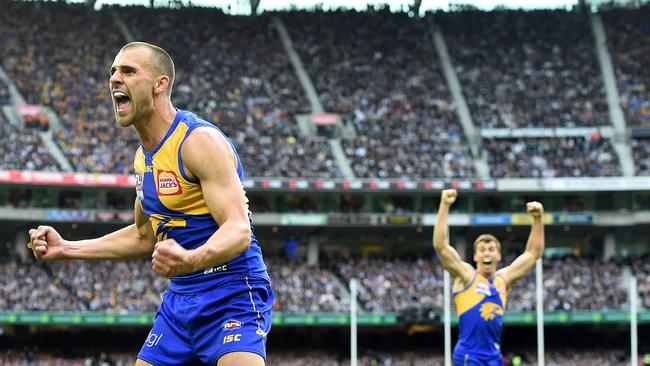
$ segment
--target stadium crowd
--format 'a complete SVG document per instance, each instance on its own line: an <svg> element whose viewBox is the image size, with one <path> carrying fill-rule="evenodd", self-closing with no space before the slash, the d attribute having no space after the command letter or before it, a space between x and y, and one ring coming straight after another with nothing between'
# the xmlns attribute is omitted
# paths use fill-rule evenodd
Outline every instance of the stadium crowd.
<svg viewBox="0 0 650 366"><path fill-rule="evenodd" d="M632 139L631 144L633 156L633 160L635 164L635 170L637 175L646 176L650 175L650 139L634 138L636 139Z"/></svg>
<svg viewBox="0 0 650 366"><path fill-rule="evenodd" d="M49 273L46 266L34 262L33 258L23 259L11 253L5 253L0 260L0 310L27 311L41 310L56 311L71 311L88 310L86 305L70 294L68 290L62 282Z"/></svg>
<svg viewBox="0 0 650 366"><path fill-rule="evenodd" d="M650 9L647 5L638 9L614 9L602 12L602 15L606 28L610 51L617 79L621 105L624 110L627 123L632 126L650 127L650 75L647 71L647 62L650 58L650 50L647 46L647 40L650 35L650 30L647 26L650 22Z"/></svg>
<svg viewBox="0 0 650 366"><path fill-rule="evenodd" d="M472 160L444 79L438 65L438 59L425 21L410 18L405 14L393 14L386 12L360 13L321 13L291 12L282 16L289 29L294 45L314 83L325 110L340 114L346 123L351 123L356 131L356 137L343 140L344 150L356 175L363 178L375 177L382 178L475 177Z"/></svg>
<svg viewBox="0 0 650 366"><path fill-rule="evenodd" d="M273 287L276 298L273 309L279 311L290 313L329 312L344 312L349 310L350 297L345 287L336 279L332 273L318 266L310 266L298 263L284 262L277 259L266 259L269 274L273 281Z"/></svg>
<svg viewBox="0 0 650 366"><path fill-rule="evenodd" d="M355 132L343 139L343 150L359 178L386 178L475 177L474 164L432 41L430 21L387 12L291 12L237 19L212 9L152 9L133 7L111 9L135 38L159 44L170 51L178 70L173 100L177 107L189 109L219 126L231 137L241 156L248 176L341 178L341 173L328 143L321 138L306 139L294 117L311 109L272 23L272 15L282 18L326 111L338 113ZM588 19L578 13L561 11L464 11L433 15L433 21L443 32L476 125L483 128L504 127L582 127L608 124L607 109ZM108 66L127 37L106 10L89 12L81 6L52 3L10 2L0 16L0 36L8 42L0 51L1 62L28 102L53 107L63 123L63 130L55 132L55 140L76 171L130 174L132 156L138 145L136 133L116 127L106 83ZM482 149L487 153L493 177L620 176L618 159L607 139L555 138L514 141L486 140ZM641 60L645 59L644 47L633 47L646 33L642 25L649 12L644 8L632 12L630 25L620 22L620 17L604 13L627 120L633 125L647 125L650 111ZM47 170L60 169L43 146L31 137L21 137L20 156L42 155L22 169ZM0 100L6 99L6 86L0 85ZM14 135L4 135L0 141L17 141ZM644 164L637 163L637 171L644 175ZM643 156L645 145L637 145Z"/></svg>
<svg viewBox="0 0 650 366"><path fill-rule="evenodd" d="M553 138L502 140L491 139L484 142L484 148L487 153L492 177L498 178L503 177L535 177L539 178L570 177L621 176L621 171L617 156L610 141L596 135L582 138Z"/></svg>
<svg viewBox="0 0 650 366"><path fill-rule="evenodd" d="M43 142L37 130L31 129L20 129L9 122L0 108L0 166L4 170L54 171L59 171L60 167Z"/></svg>
<svg viewBox="0 0 650 366"><path fill-rule="evenodd" d="M481 128L568 127L579 127L609 124L608 112L602 79L597 59L588 17L577 12L541 11L499 11L489 12L473 11L441 13L434 14L434 20L442 29L475 124Z"/></svg>
<svg viewBox="0 0 650 366"><path fill-rule="evenodd" d="M355 277L359 282L359 311L371 313L401 312L428 308L438 313L443 309L442 268L437 261L424 258L414 259L340 259L314 266L273 258L266 258L276 297L273 310L286 313L348 312L350 297L347 287L350 279ZM15 255L3 260L0 290L0 308L7 310L85 310L116 313L154 312L160 302L160 297L168 283L154 274L148 261L53 262L35 265L31 259L23 260ZM622 274L623 261L616 259L605 262L593 258L568 256L544 260L545 311L606 310L626 310L629 306ZM531 311L535 309L535 282L532 274L516 284L509 297L508 311ZM641 260L632 266L639 274L639 289L646 307L650 308L650 269ZM509 264L513 257L503 261Z"/></svg>
<svg viewBox="0 0 650 366"><path fill-rule="evenodd" d="M632 265L633 271L636 277L638 282L639 292L641 299L641 303L644 308L650 309L650 263L647 256L638 259L634 261Z"/></svg>
<svg viewBox="0 0 650 366"><path fill-rule="evenodd" d="M11 97L9 92L9 88L5 82L3 81L5 80L0 79L0 107L3 105L7 105L11 103ZM0 115L2 114L0 111Z"/></svg>

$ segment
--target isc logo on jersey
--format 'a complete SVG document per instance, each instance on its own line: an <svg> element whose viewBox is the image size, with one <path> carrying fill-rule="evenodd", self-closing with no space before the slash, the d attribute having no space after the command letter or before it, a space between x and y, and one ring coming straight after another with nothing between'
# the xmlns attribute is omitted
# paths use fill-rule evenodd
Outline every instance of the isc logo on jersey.
<svg viewBox="0 0 650 366"><path fill-rule="evenodd" d="M171 171L162 171L162 170L158 172L157 186L158 184L158 194L164 196L177 195L182 193L182 189L179 183L175 172Z"/></svg>

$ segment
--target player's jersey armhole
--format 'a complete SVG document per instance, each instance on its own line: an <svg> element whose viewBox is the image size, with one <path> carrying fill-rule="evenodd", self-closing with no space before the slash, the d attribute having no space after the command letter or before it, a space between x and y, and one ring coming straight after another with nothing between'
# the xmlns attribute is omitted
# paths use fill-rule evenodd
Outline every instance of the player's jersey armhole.
<svg viewBox="0 0 650 366"><path fill-rule="evenodd" d="M188 129L180 143L178 149L178 168L181 175L186 181L191 183L198 184L200 180L190 178L185 172L181 153L183 145L185 141L191 133L195 129L200 127L213 128L220 132L220 131L216 126L205 124L192 124Z"/></svg>
<svg viewBox="0 0 650 366"><path fill-rule="evenodd" d="M459 291L454 292L452 293L452 297L454 297L466 291L473 285L476 280L478 272L478 271L475 270L474 276L472 280L466 287Z"/></svg>

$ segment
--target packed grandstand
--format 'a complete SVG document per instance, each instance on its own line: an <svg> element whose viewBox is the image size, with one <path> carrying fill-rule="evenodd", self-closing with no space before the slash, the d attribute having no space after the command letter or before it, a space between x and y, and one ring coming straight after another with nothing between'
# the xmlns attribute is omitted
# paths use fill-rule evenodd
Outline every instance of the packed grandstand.
<svg viewBox="0 0 650 366"><path fill-rule="evenodd" d="M117 50L130 39L150 42L167 49L176 62L177 74L172 100L177 108L188 109L223 129L237 148L248 177L270 178L444 180L521 178L650 176L650 75L648 71L650 6L599 11L606 41L599 50L593 31L596 16L578 8L572 10L436 12L420 18L387 11L279 12L239 18L214 9L182 8L107 7L99 11L60 2L5 1L0 16L0 84L0 170L88 173L132 174L133 155L139 143L134 131L116 126L107 86L108 69ZM358 255L322 257L316 264L274 253L266 258L276 295L274 311L286 314L347 313L350 305L349 279L359 279L359 312L370 314L421 312L439 315L443 307L442 268L430 250L407 256ZM0 312L90 312L122 314L154 312L167 285L144 261L38 263L13 248L0 259ZM626 285L630 276L637 276L641 307L650 310L650 263L644 255L633 256L567 253L544 259L545 312L628 311L630 306ZM64 351L55 344L39 345L0 340L0 365L132 365L137 351L89 346L85 352ZM362 365L439 365L443 359L439 349L408 348L410 340L401 338L393 351L368 346L359 359ZM574 348L570 344L548 352L547 365L618 365L630 362L626 347ZM296 350L281 344L276 352L270 347L269 365L341 365L349 363L349 354L343 351ZM508 304L510 312L534 311L534 274L516 285ZM504 349L508 365L533 364L537 357L528 343L523 349ZM30 209L35 202L21 188L1 197L8 208ZM598 53L604 50L611 55L615 85L606 84ZM335 130L310 129L317 113L335 115ZM38 106L35 120L27 120L18 105ZM613 107L608 101L608 87L616 89L620 103ZM339 207L340 211L359 212L354 202ZM315 212L308 203L296 205L296 211ZM250 205L268 212L264 198ZM441 36L448 51L442 52L435 37ZM76 206L63 199L52 206ZM298 68L305 72L309 81L299 78ZM617 120L615 108L621 109L623 120ZM391 210L401 213L398 202Z"/></svg>

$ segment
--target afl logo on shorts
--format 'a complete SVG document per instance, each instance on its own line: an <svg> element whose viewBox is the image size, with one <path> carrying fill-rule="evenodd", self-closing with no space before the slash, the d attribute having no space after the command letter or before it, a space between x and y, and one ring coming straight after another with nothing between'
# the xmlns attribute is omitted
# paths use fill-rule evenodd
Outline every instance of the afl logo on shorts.
<svg viewBox="0 0 650 366"><path fill-rule="evenodd" d="M244 323L236 320L228 320L222 324L222 328L226 331L229 331L237 329L242 327L243 324Z"/></svg>
<svg viewBox="0 0 650 366"><path fill-rule="evenodd" d="M177 195L182 193L182 190L177 178L175 172L171 171L158 171L158 177L157 181L158 191L159 195L164 196Z"/></svg>

